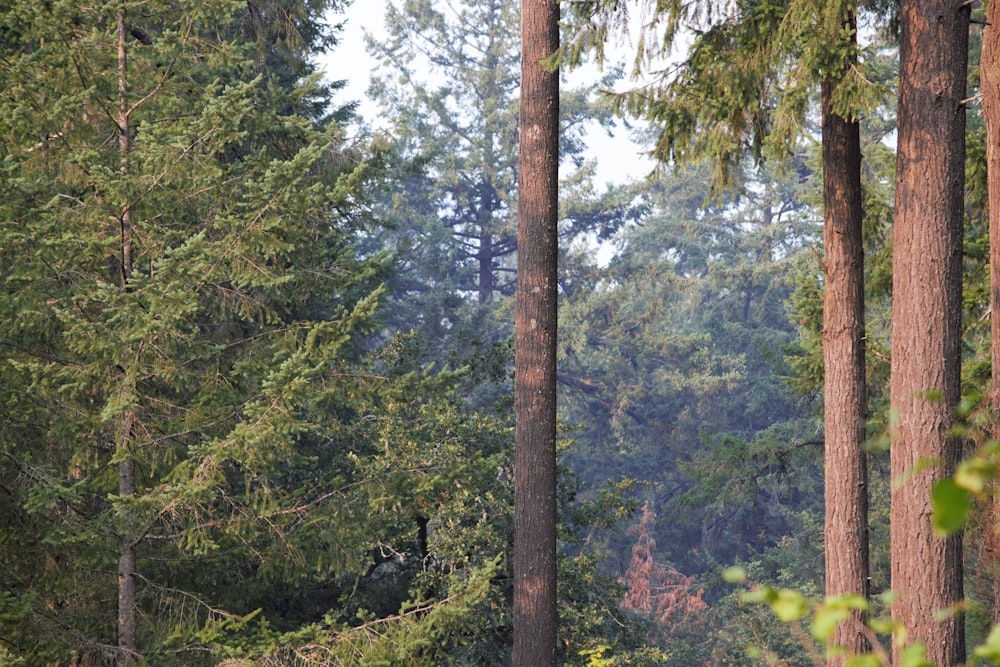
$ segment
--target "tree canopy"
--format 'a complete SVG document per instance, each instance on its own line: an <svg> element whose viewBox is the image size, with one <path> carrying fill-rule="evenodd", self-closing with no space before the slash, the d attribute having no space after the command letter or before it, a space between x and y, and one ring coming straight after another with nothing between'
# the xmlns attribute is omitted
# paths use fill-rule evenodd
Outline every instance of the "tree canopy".
<svg viewBox="0 0 1000 667"><path fill-rule="evenodd" d="M348 4L337 0L8 1L0 13L0 666L503 664L521 660L529 628L567 665L956 665L1000 664L994 385L990 212L995 136L995 46L981 11L955 0L941 39L920 37L924 5L797 0L681 3L609 0L564 3L561 35L522 62L521 24L529 8L511 0L387 1L384 38L366 43L377 65L365 94L381 118L373 125L343 93L343 81L367 76L338 46ZM613 127L628 128L660 166L648 179L603 184L596 165L631 158L593 149L592 137ZM552 335L544 435L527 435L537 327ZM544 620L526 627L524 583L538 568L518 549L546 545ZM524 523L538 503L532 473L544 476L548 525L542 540ZM545 175L531 176L536 120L550 120ZM544 203L546 236L517 235L517 211L537 223ZM549 83L549 106L538 107L523 66ZM631 37L631 69L612 66L622 35ZM545 466L524 455L523 443L545 445ZM528 308L544 290L551 322ZM948 104L935 102L936 81L948 81Z"/></svg>

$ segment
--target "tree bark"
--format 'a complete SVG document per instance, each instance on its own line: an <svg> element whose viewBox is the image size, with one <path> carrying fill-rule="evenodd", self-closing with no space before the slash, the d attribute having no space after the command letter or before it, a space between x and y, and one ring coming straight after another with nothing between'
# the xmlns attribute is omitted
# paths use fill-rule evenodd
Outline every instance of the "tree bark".
<svg viewBox="0 0 1000 667"><path fill-rule="evenodd" d="M992 392L990 401L993 415L993 438L1000 439L1000 314L1000 262L1000 2L990 2L987 6L986 24L984 28L980 66L980 77L983 116L986 134L987 183L988 197L990 286ZM983 528L986 543L984 551L986 562L983 570L991 586L990 596L992 601L991 617L994 624L1000 623L1000 538L995 529L1000 519L1000 493L994 489L994 499Z"/></svg>
<svg viewBox="0 0 1000 667"><path fill-rule="evenodd" d="M559 107L558 72L547 72L540 63L558 49L558 0L526 0L522 6L522 57L519 144L518 273L515 331L515 468L514 629L513 662L514 666L555 665L558 618L556 599L556 364L557 307L557 230Z"/></svg>
<svg viewBox="0 0 1000 667"><path fill-rule="evenodd" d="M117 649L117 664L122 667L136 664L138 655L137 632L136 557L135 540L125 516L119 538ZM120 171L123 178L127 178L131 170L131 151L129 114L126 10L123 2L117 10L118 81L119 95L118 137L120 156ZM135 428L136 412L127 407L117 419L115 438L116 458L120 459L118 475L119 496L127 498L136 494L136 463L130 451ZM132 245L132 212L130 202L123 201L119 219L120 249L120 289L126 292L133 268ZM121 389L123 393L135 390L129 386L128 373L123 373Z"/></svg>
<svg viewBox="0 0 1000 667"><path fill-rule="evenodd" d="M826 275L823 316L825 479L825 591L828 596L851 593L867 597L869 593L868 484L867 456L864 449L866 415L864 272L860 131L858 122L840 117L833 109L836 82L827 78L821 84L824 223L824 264ZM839 625L832 642L846 649L849 655L863 654L871 648L863 632L864 615L857 611L849 620ZM847 657L835 654L827 659L831 667L843 665Z"/></svg>
<svg viewBox="0 0 1000 667"><path fill-rule="evenodd" d="M896 200L893 237L893 295L890 396L892 415L891 469L893 485L891 500L891 575L894 592L893 616L906 631L905 643L924 642L929 660L939 667L958 665L965 660L962 618L952 612L939 617L963 599L962 538L959 533L943 539L932 532L930 522L930 495L936 481L951 474L960 456L960 444L950 433L960 392L961 287L965 137L965 91L967 62L969 5L959 0L940 1L902 0L900 14L900 66ZM895 650L892 664L900 665L900 650ZM904 639L901 632L893 640L898 649Z"/></svg>

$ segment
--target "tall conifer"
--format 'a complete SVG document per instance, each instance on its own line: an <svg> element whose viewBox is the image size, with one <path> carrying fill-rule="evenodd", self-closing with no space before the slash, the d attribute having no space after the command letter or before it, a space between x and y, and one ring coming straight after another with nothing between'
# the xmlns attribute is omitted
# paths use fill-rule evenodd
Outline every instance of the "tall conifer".
<svg viewBox="0 0 1000 667"><path fill-rule="evenodd" d="M849 55L839 62L834 59L821 83L824 250L823 266L825 281L823 319L824 397L825 595L855 594L867 597L869 590L868 501L868 468L865 448L867 415L865 349L864 261L860 124L855 117L838 109L837 88L846 70L856 66L856 24L854 8L844 4L829 27L831 42ZM832 642L854 656L870 649L863 626L863 615L856 610L849 621L840 625ZM844 665L845 656L831 651L827 664Z"/></svg>
<svg viewBox="0 0 1000 667"><path fill-rule="evenodd" d="M358 180L366 168L347 148L339 129L298 113L325 94L308 79L286 89L259 66L270 57L246 31L254 5L174 0L7 4L2 11L1 134L5 157L0 185L0 246L4 295L0 344L4 390L2 445L19 517L45 548L40 559L17 566L22 575L5 592L26 604L11 626L20 652L32 663L64 662L74 653L89 661L111 658L119 664L186 662L191 632L240 624L240 616L217 604L249 569L272 567L294 550L298 535L281 505L302 492L284 487L292 469L308 464L300 446L328 429L324 406L345 400L351 343L370 316L378 295L366 281L372 270L354 257L350 245ZM225 554L243 553L235 569Z"/></svg>

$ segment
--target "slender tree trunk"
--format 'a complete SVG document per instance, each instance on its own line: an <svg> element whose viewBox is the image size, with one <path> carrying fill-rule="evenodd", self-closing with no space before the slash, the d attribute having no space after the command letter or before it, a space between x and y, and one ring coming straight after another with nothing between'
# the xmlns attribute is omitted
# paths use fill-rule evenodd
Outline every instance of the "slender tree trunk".
<svg viewBox="0 0 1000 667"><path fill-rule="evenodd" d="M828 79L822 82L822 148L824 191L824 259L826 283L823 312L825 481L825 587L827 595L850 594L869 595L868 496L867 458L864 448L866 415L864 272L860 131L858 122L845 119L832 111L836 82ZM833 639L835 645L845 647L850 655L865 653L870 648L863 632L864 616L858 611L850 620L840 625ZM844 665L845 656L832 656L827 660L830 667Z"/></svg>
<svg viewBox="0 0 1000 667"><path fill-rule="evenodd" d="M489 24L491 30L484 66L486 80L480 102L484 122L482 168L481 181L478 188L479 219L478 223L480 236L478 254L479 271L478 290L478 303L484 304L491 300L495 288L494 265L495 210L497 205L494 177L497 160L494 147L495 138L493 128L493 122L488 117L501 95L497 85L497 74L498 60L493 37L493 29L499 21L497 14L498 7L491 3L490 8Z"/></svg>
<svg viewBox="0 0 1000 667"><path fill-rule="evenodd" d="M119 543L117 646L117 664L121 667L135 664L138 654L137 636L136 559L135 539L128 527L128 522L124 521ZM129 113L126 13L123 3L117 11L117 29L119 102L118 133L120 156L120 170L123 178L127 178L131 170L130 155L131 151ZM116 457L119 461L119 496L127 498L136 494L136 465L131 453L131 441L135 431L136 413L129 407L118 417L115 438ZM129 201L122 204L119 221L120 247L120 290L127 290L132 271L132 213ZM127 372L122 379L121 392L127 393L135 389L129 385Z"/></svg>
<svg viewBox="0 0 1000 667"><path fill-rule="evenodd" d="M951 667L965 660L962 617L947 611L963 599L962 535L940 538L930 529L930 497L934 482L951 474L960 456L960 443L950 434L960 390L961 284L965 139L965 92L967 61L969 5L959 1L902 0L900 14L900 66L896 200L893 237L893 297L890 394L892 415L891 578L894 591L893 616L906 630L906 643L924 642L929 660L939 667ZM895 650L894 665L900 664L900 650ZM901 632L895 639L898 648L903 639Z"/></svg>
<svg viewBox="0 0 1000 667"><path fill-rule="evenodd" d="M519 142L518 279L515 332L515 478L514 631L513 660L515 667L555 665L558 618L556 598L556 358L557 312L557 230L559 107L558 72L547 72L539 62L558 49L559 0L526 0L522 6L522 61Z"/></svg>
<svg viewBox="0 0 1000 667"><path fill-rule="evenodd" d="M129 92L128 74L126 11L123 3L117 11L117 38L118 58L119 114L117 119L120 156L120 171L125 178L131 172L131 147L128 90ZM120 214L120 288L125 291L132 269L132 212L130 202L124 200Z"/></svg>
<svg viewBox="0 0 1000 667"><path fill-rule="evenodd" d="M479 267L478 286L478 304L484 304L490 301L494 290L493 277L493 235L487 223L480 225L479 232L480 236L477 257ZM485 212L480 215L485 218L491 217ZM481 191L486 189L485 185L480 187ZM485 205L484 201L481 205Z"/></svg>
<svg viewBox="0 0 1000 667"><path fill-rule="evenodd" d="M991 350L993 434L994 439L1000 439L1000 2L992 1L987 6L986 26L984 27L980 69L983 117L986 131L987 186L988 192L991 337ZM1000 535L995 531L1000 522L1000 492L995 490L992 506L984 522L983 533L986 541L984 570L991 587L990 596L993 606L991 616L994 624L1000 623Z"/></svg>
<svg viewBox="0 0 1000 667"><path fill-rule="evenodd" d="M133 536L126 531L119 538L118 609L118 651L117 664L121 667L135 664L138 653L137 637L136 560L136 550ZM136 468L134 458L128 457L119 464L119 494L123 497L135 496L136 488L135 480ZM120 429L118 447L124 446L130 438L130 429L135 425L124 419Z"/></svg>

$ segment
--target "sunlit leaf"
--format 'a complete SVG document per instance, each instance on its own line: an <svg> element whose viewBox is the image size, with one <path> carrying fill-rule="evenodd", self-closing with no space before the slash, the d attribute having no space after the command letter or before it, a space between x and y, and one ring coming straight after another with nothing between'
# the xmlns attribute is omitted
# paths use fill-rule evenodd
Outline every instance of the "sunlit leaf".
<svg viewBox="0 0 1000 667"><path fill-rule="evenodd" d="M853 594L842 594L834 596L829 596L820 607L816 609L815 615L812 624L812 635L822 641L828 640L832 637L837 625L848 618L853 611L866 610L871 606L864 596Z"/></svg>
<svg viewBox="0 0 1000 667"><path fill-rule="evenodd" d="M812 623L811 630L814 637L819 640L826 641L832 637L838 625L849 617L849 612L846 608L824 605L817 609Z"/></svg>
<svg viewBox="0 0 1000 667"><path fill-rule="evenodd" d="M731 584L737 584L744 583L747 578L746 572L742 567L734 566L735 567L730 567L723 570L722 575L723 580Z"/></svg>
<svg viewBox="0 0 1000 667"><path fill-rule="evenodd" d="M888 618L874 618L869 621L869 625L873 631L879 634L885 634L887 635L892 633L896 626L895 622Z"/></svg>
<svg viewBox="0 0 1000 667"><path fill-rule="evenodd" d="M937 481L932 492L932 524L935 532L941 535L949 535L961 529L964 525L972 507L971 498L969 492L961 487L951 477Z"/></svg>
<svg viewBox="0 0 1000 667"><path fill-rule="evenodd" d="M983 492L987 482L996 476L996 465L981 457L977 456L964 461L959 465L954 477L956 485L973 493Z"/></svg>
<svg viewBox="0 0 1000 667"><path fill-rule="evenodd" d="M982 645L977 646L974 650L974 656L984 658L989 660L995 664L1000 662L1000 625L995 625Z"/></svg>
<svg viewBox="0 0 1000 667"><path fill-rule="evenodd" d="M789 622L802 619L809 612L809 607L808 600L800 592L789 589L783 589L778 592L777 597L771 604L772 609L779 619L785 622Z"/></svg>
<svg viewBox="0 0 1000 667"><path fill-rule="evenodd" d="M905 647L900 653L900 667L936 667L926 659L926 646L922 643L918 642Z"/></svg>

